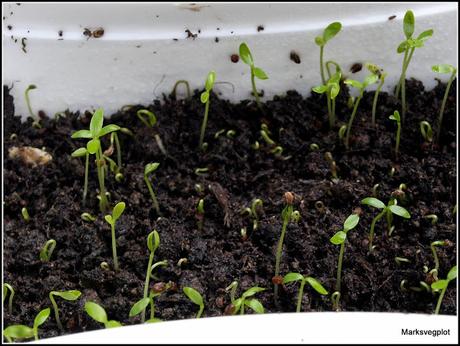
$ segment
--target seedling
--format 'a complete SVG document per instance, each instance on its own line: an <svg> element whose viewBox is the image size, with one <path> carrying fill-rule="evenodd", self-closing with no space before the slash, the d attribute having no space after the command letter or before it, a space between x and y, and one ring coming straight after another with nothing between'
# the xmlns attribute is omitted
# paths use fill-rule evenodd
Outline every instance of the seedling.
<svg viewBox="0 0 460 346"><path fill-rule="evenodd" d="M112 248L114 267L115 271L118 271L119 269L117 254L116 244L115 229L116 222L121 216L124 211L126 206L124 202L120 202L115 205L112 212L112 215L105 215L105 219L107 223L111 226Z"/></svg>
<svg viewBox="0 0 460 346"><path fill-rule="evenodd" d="M435 311L435 314L439 314L443 298L447 289L449 282L456 279L457 277L457 266L453 266L450 270L447 275L446 279L436 281L433 283L431 285L432 290L441 290L440 296L439 296L437 304Z"/></svg>
<svg viewBox="0 0 460 346"><path fill-rule="evenodd" d="M96 217L95 217L89 213L85 212L81 214L81 219L87 222L94 222L96 219Z"/></svg>
<svg viewBox="0 0 460 346"><path fill-rule="evenodd" d="M406 258L400 257L395 257L395 263L396 261L397 265L401 265L401 263L410 263L410 260Z"/></svg>
<svg viewBox="0 0 460 346"><path fill-rule="evenodd" d="M337 310L339 307L339 302L341 295L341 283L342 265L345 247L345 242L347 238L347 233L358 225L359 221L359 216L355 214L351 214L345 221L343 225L343 230L339 231L333 236L330 238L330 242L335 245L340 245L340 249L338 261L337 272L337 278L336 282L335 291L331 297L333 301L333 308Z"/></svg>
<svg viewBox="0 0 460 346"><path fill-rule="evenodd" d="M155 284L152 290L151 289L147 298L143 298L135 303L132 307L129 313L129 317L133 317L141 313L145 313L146 308L150 303L150 318L145 322L150 323L159 322L160 320L154 317L154 298L159 296L168 289L172 287L172 283L166 283L161 282L156 284Z"/></svg>
<svg viewBox="0 0 460 346"><path fill-rule="evenodd" d="M301 305L303 294L305 284L307 283L316 291L322 295L327 295L328 293L326 289L322 286L320 282L312 277L308 276L304 276L298 273L291 272L287 274L283 279L283 284L288 284L288 283L300 281L301 282L298 295L297 305L296 312L300 312L301 308Z"/></svg>
<svg viewBox="0 0 460 346"><path fill-rule="evenodd" d="M404 208L400 206L396 205L396 200L391 198L387 205L378 199L374 197L367 197L361 201L361 203L382 210L372 221L369 235L369 252L372 252L374 248L373 246L374 230L376 222L380 220L383 216L387 217L388 228L388 232L390 232L392 225L391 226L392 214L400 216L404 218L409 219L410 215L408 211Z"/></svg>
<svg viewBox="0 0 460 346"><path fill-rule="evenodd" d="M376 124L376 113L378 98L379 94L384 83L387 75L388 74L381 71L383 70L378 67L378 66L373 64L367 63L366 66L370 72L378 76L378 80L380 81L374 94L374 96L372 108L372 126L376 127L375 126Z"/></svg>
<svg viewBox="0 0 460 346"><path fill-rule="evenodd" d="M337 170L337 166L335 161L333 158L331 153L330 152L326 152L325 154L325 158L328 163L330 164L330 168L333 180L337 180L338 179Z"/></svg>
<svg viewBox="0 0 460 346"><path fill-rule="evenodd" d="M200 199L197 205L196 210L196 215L195 215L198 221L197 223L197 227L200 232L202 231L204 222L204 199Z"/></svg>
<svg viewBox="0 0 460 346"><path fill-rule="evenodd" d="M324 72L324 66L323 62L324 48L327 42L334 37L339 33L343 25L339 22L334 22L330 24L324 29L322 36L319 36L315 37L315 42L320 48L320 71L322 83L324 85L326 84L326 80Z"/></svg>
<svg viewBox="0 0 460 346"><path fill-rule="evenodd" d="M195 175L200 176L202 176L206 174L209 170L209 169L205 167L203 168L196 168L194 171Z"/></svg>
<svg viewBox="0 0 460 346"><path fill-rule="evenodd" d="M448 96L452 83L455 78L457 71L457 70L454 66L447 64L441 64L433 66L432 65L432 70L435 72L443 74L451 74L451 75L446 88L443 99L438 120L436 135L437 142L439 142L440 135L442 126L443 115L445 108Z"/></svg>
<svg viewBox="0 0 460 346"><path fill-rule="evenodd" d="M277 145L275 141L270 137L271 133L268 128L268 126L264 123L262 123L260 133L263 139L266 143L268 145L271 147L270 153L276 154L274 155L277 156L281 156L283 151L283 149L281 146ZM259 148L258 146L257 149Z"/></svg>
<svg viewBox="0 0 460 346"><path fill-rule="evenodd" d="M231 304L228 308L229 314L234 315L239 312L242 316L244 313L245 306L250 308L254 311L259 314L264 314L264 308L260 301L254 298L248 299L258 293L266 290L267 289L255 286L250 288L244 292L240 298L236 299L236 290L239 282L235 281L225 289L227 292L230 291Z"/></svg>
<svg viewBox="0 0 460 346"><path fill-rule="evenodd" d="M401 120L399 112L396 109L393 114L389 116L389 119L395 121L397 124L396 140L395 149L395 157L398 158L399 152L400 139L401 127Z"/></svg>
<svg viewBox="0 0 460 346"><path fill-rule="evenodd" d="M431 224L434 225L436 225L438 221L438 216L434 214L430 214L423 217L426 219L427 219L431 220Z"/></svg>
<svg viewBox="0 0 460 346"><path fill-rule="evenodd" d="M175 99L177 99L177 89L178 85L183 84L185 85L187 93L187 99L190 99L191 97L191 93L190 86L188 82L189 81L183 80L178 80L174 85L172 92L173 96L174 94Z"/></svg>
<svg viewBox="0 0 460 346"><path fill-rule="evenodd" d="M29 222L30 221L30 217L28 211L26 207L24 207L21 209L21 213L23 218L26 222Z"/></svg>
<svg viewBox="0 0 460 346"><path fill-rule="evenodd" d="M55 315L56 322L58 326L62 333L64 331L59 315L59 310L54 298L54 296L56 296L60 297L65 300L69 301L73 301L77 300L80 296L81 292L77 290L71 290L67 291L52 291L49 293L49 297L53 307Z"/></svg>
<svg viewBox="0 0 460 346"><path fill-rule="evenodd" d="M56 242L54 239L50 239L45 243L40 252L40 254L39 256L41 261L46 262L48 262L49 261L54 250L56 246Z"/></svg>
<svg viewBox="0 0 460 346"><path fill-rule="evenodd" d="M311 151L315 151L319 150L319 146L315 143L311 143L309 147Z"/></svg>
<svg viewBox="0 0 460 346"><path fill-rule="evenodd" d="M248 207L243 210L243 213L247 214L249 216L253 219L253 231L257 230L259 222L258 209L263 207L263 201L260 199L254 199L251 204L251 208Z"/></svg>
<svg viewBox="0 0 460 346"><path fill-rule="evenodd" d="M267 74L260 68L255 66L253 58L249 48L246 43L241 43L239 47L239 54L241 58L244 63L250 66L251 78L252 90L256 100L257 105L261 110L261 105L259 93L257 90L255 82L255 78L262 80L268 79Z"/></svg>
<svg viewBox="0 0 460 346"><path fill-rule="evenodd" d="M37 315L34 320L33 328L23 325L15 325L7 327L3 332L3 336L4 335L8 342L13 342L13 339L18 339L16 340L32 338L36 339L34 340L39 340L38 333L38 327L44 323L48 318L50 314L50 308L45 309L40 311Z"/></svg>
<svg viewBox="0 0 460 346"><path fill-rule="evenodd" d="M148 127L152 129L153 129L155 125L157 122L157 118L154 113L146 109L140 109L142 110L138 110L136 114L139 119ZM167 154L160 136L159 135L155 130L153 135L156 143L163 155L167 156Z"/></svg>
<svg viewBox="0 0 460 346"><path fill-rule="evenodd" d="M438 274L440 263L439 265L439 260L436 249L437 246L448 246L450 242L446 241L434 241L430 245L434 260L435 266L429 273L433 278L436 281L438 281Z"/></svg>
<svg viewBox="0 0 460 346"><path fill-rule="evenodd" d="M145 166L144 173L144 180L148 188L149 192L151 196L153 207L158 215L161 215L158 202L149 179L149 175L156 171L160 164L156 162L154 163L150 163Z"/></svg>
<svg viewBox="0 0 460 346"><path fill-rule="evenodd" d="M420 131L423 138L427 143L431 143L433 139L433 133L431 125L426 121L421 121L420 124Z"/></svg>
<svg viewBox="0 0 460 346"><path fill-rule="evenodd" d="M335 107L336 103L335 100L338 95L340 91L340 86L341 74L340 70L330 77L330 78L327 82L322 85L313 88L312 90L317 93L320 94L326 93L327 106L328 110L329 125L332 130L335 124Z"/></svg>
<svg viewBox="0 0 460 346"><path fill-rule="evenodd" d="M86 146L87 152L91 155L95 155L96 159L97 172L99 184L99 193L98 197L99 201L99 205L101 212L106 212L109 206L105 186L105 175L104 168L106 164L101 145L100 139L104 136L120 129L119 125L110 124L103 127L104 117L103 109L97 109L94 113L91 119L89 130L80 130L72 134L72 139L80 138L89 139ZM83 150L79 153L83 154Z"/></svg>
<svg viewBox="0 0 460 346"><path fill-rule="evenodd" d="M84 180L83 199L83 205L87 204L86 203L86 199L88 187L88 182L89 162L89 155L90 155L87 149L82 147L83 148L79 148L72 153L71 156L75 158L77 157L81 157L85 156L85 171Z"/></svg>
<svg viewBox="0 0 460 346"><path fill-rule="evenodd" d="M354 119L360 102L363 96L365 90L367 86L371 85L377 82L379 76L372 74L366 77L362 83L358 81L349 79L345 80L344 83L358 89L359 95L355 101L354 104L353 110L348 123L347 128L345 140L345 144L347 149L349 148L349 139L351 131L352 124Z"/></svg>
<svg viewBox="0 0 460 346"><path fill-rule="evenodd" d="M210 96L215 80L216 75L214 71L210 71L212 72L209 72L205 83L205 91L201 94L200 99L203 104L205 104L205 111L203 120L201 128L199 146L200 149L203 150L205 149L204 144L204 139L206 127L207 126L208 116L210 104Z"/></svg>
<svg viewBox="0 0 460 346"><path fill-rule="evenodd" d="M37 89L36 85L30 84L25 91L25 95L24 93L25 98L29 113L32 119L34 119L32 125L33 127L37 128L41 128L40 121L39 117L35 115L33 111L32 110L29 94L31 90Z"/></svg>
<svg viewBox="0 0 460 346"><path fill-rule="evenodd" d="M406 72L413 55L416 48L423 47L425 41L433 35L433 30L431 29L425 31L420 34L417 38L413 38L413 34L415 29L415 18L413 12L409 9L404 16L403 25L403 29L406 39L400 43L396 50L398 54L404 53L401 76L397 85L395 95L398 99L400 90L401 90L402 111L401 118L402 122L404 122L406 110L405 83Z"/></svg>
<svg viewBox="0 0 460 346"><path fill-rule="evenodd" d="M160 238L158 232L155 230L150 233L149 234L147 238L147 246L150 252L145 282L144 286L143 299L147 298L150 280L152 266L155 252L158 248L160 244ZM141 319L143 323L145 320L145 310L142 314Z"/></svg>
<svg viewBox="0 0 460 346"><path fill-rule="evenodd" d="M96 321L104 324L105 328L111 328L118 327L122 326L120 322L113 320L108 320L108 317L106 312L104 308L101 306L93 302L89 301L88 300L85 304L84 308L86 312L90 317Z"/></svg>
<svg viewBox="0 0 460 346"><path fill-rule="evenodd" d="M8 312L11 316L12 312L13 300L15 293L14 289L13 288L10 284L6 283L4 283L3 286L3 304L5 300L9 290L10 294L8 302Z"/></svg>
<svg viewBox="0 0 460 346"><path fill-rule="evenodd" d="M199 306L199 310L196 316L197 319L200 318L204 309L204 304L203 299L201 295L198 291L191 287L184 287L183 290L184 294L195 304Z"/></svg>

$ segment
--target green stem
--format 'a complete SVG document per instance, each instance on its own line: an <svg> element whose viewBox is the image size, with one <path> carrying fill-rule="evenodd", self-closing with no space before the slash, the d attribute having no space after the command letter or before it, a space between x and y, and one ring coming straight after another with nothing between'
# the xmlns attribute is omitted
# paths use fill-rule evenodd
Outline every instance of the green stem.
<svg viewBox="0 0 460 346"><path fill-rule="evenodd" d="M151 273L151 269L153 262L154 257L154 253L153 250L150 254L148 263L146 277L144 287L143 297L144 299L147 298L149 286L150 277ZM143 312L142 310L141 320L143 324L145 321L145 308Z"/></svg>
<svg viewBox="0 0 460 346"><path fill-rule="evenodd" d="M370 232L369 237L369 252L372 252L373 250L373 246L374 230L376 222L381 219L386 212L386 211L385 207L382 212L377 215L373 220L371 224Z"/></svg>
<svg viewBox="0 0 460 346"><path fill-rule="evenodd" d="M324 72L323 57L324 50L324 46L321 46L320 49L320 71L322 83L324 86L326 83Z"/></svg>
<svg viewBox="0 0 460 346"><path fill-rule="evenodd" d="M36 118L32 110L30 102L29 93L30 90L34 90L33 89L27 88L25 92L25 96L26 102L30 115L32 118ZM37 119L35 120L38 120L38 116Z"/></svg>
<svg viewBox="0 0 460 346"><path fill-rule="evenodd" d="M384 79L382 78L381 77L380 82L375 92L373 101L372 110L372 126L375 127L376 125L376 111L378 99L379 94L384 83Z"/></svg>
<svg viewBox="0 0 460 346"><path fill-rule="evenodd" d="M439 296L435 312L435 314L439 314L441 305L442 303L443 298L447 289L447 284L442 290L440 296Z"/></svg>
<svg viewBox="0 0 460 346"><path fill-rule="evenodd" d="M431 248L434 259L435 267L436 273L439 269L439 261L438 256L436 251L436 247L432 245Z"/></svg>
<svg viewBox="0 0 460 346"><path fill-rule="evenodd" d="M408 50L406 49L404 53L404 57L403 60L401 73L399 81L396 88L395 95L396 99L398 99L400 90L401 88L402 81L405 75L405 67L407 58Z"/></svg>
<svg viewBox="0 0 460 346"><path fill-rule="evenodd" d="M154 317L154 297L152 296L150 300L150 308L151 306L150 315L150 319L153 319Z"/></svg>
<svg viewBox="0 0 460 346"><path fill-rule="evenodd" d="M345 142L346 149L348 150L349 148L349 140L351 129L352 124L357 111L358 106L362 97L362 93L361 91L360 95L355 102L354 108L347 126Z"/></svg>
<svg viewBox="0 0 460 346"><path fill-rule="evenodd" d="M111 224L112 245L113 258L114 262L114 267L115 271L118 271L119 269L117 254L116 244L115 229L115 222L112 223L114 224Z"/></svg>
<svg viewBox="0 0 460 346"><path fill-rule="evenodd" d="M280 262L282 254L283 243L287 227L288 224L293 210L293 206L289 205L286 213L287 217L284 218L283 221L282 229L280 238L277 247L276 255L275 270L275 277L279 276L280 266ZM278 300L278 286L276 283L274 286L274 296L275 304L277 304Z"/></svg>
<svg viewBox="0 0 460 346"><path fill-rule="evenodd" d="M334 125L334 121L332 115L331 99L329 95L329 93L326 94L327 100L328 115L329 121L329 125L331 129L332 129Z"/></svg>
<svg viewBox="0 0 460 346"><path fill-rule="evenodd" d="M160 215L159 205L150 182L147 176L144 175L144 179L147 185L149 192L151 196L153 207L158 215Z"/></svg>
<svg viewBox="0 0 460 346"><path fill-rule="evenodd" d="M331 106L332 111L331 116L332 126L336 125L335 124L335 110L336 102L335 104L335 99L336 98L332 99L331 100L332 108Z"/></svg>
<svg viewBox="0 0 460 346"><path fill-rule="evenodd" d="M117 161L118 169L121 170L122 166L121 152L121 148L118 136L116 133L117 132L113 132L114 139L117 153Z"/></svg>
<svg viewBox="0 0 460 346"><path fill-rule="evenodd" d="M186 86L187 94L187 96L188 100L191 96L191 94L190 87L188 81L184 80L178 80L175 84L173 88L172 94L173 93L176 99L177 99L177 86L180 84L184 84Z"/></svg>
<svg viewBox="0 0 460 346"><path fill-rule="evenodd" d="M244 312L245 300L243 299L240 310L240 315L244 315Z"/></svg>
<svg viewBox="0 0 460 346"><path fill-rule="evenodd" d="M8 302L8 311L11 316L12 313L13 301L14 293L15 295L14 291L11 291L10 289L10 296Z"/></svg>
<svg viewBox="0 0 460 346"><path fill-rule="evenodd" d="M341 291L341 279L342 265L344 253L345 246L345 242L344 241L341 245L339 255L337 271L337 272L336 291L339 292Z"/></svg>
<svg viewBox="0 0 460 346"><path fill-rule="evenodd" d="M262 109L261 105L260 100L259 94L256 88L255 80L255 76L251 67L251 81L254 97L255 95L256 102L259 108Z"/></svg>
<svg viewBox="0 0 460 346"><path fill-rule="evenodd" d="M387 208L386 213L387 227L388 231L388 235L390 235L391 228L393 219L393 216L390 210L388 209Z"/></svg>
<svg viewBox="0 0 460 346"><path fill-rule="evenodd" d="M64 330L61 322L59 316L59 311L56 303L54 299L52 294L50 292L49 297L51 302L54 310L55 316L56 321L57 325L61 332L64 332Z"/></svg>
<svg viewBox="0 0 460 346"><path fill-rule="evenodd" d="M102 159L103 155L100 147L99 149L96 153L96 161L98 177L100 189L100 204L99 202L100 210L101 212L105 213L108 207L108 203L106 195L105 187L104 182L104 169Z"/></svg>
<svg viewBox="0 0 460 346"><path fill-rule="evenodd" d="M89 164L89 154L87 151L86 155L85 164L85 172L84 181L83 200L83 205L84 207L86 203L86 199L88 188L88 182Z"/></svg>
<svg viewBox="0 0 460 346"><path fill-rule="evenodd" d="M306 281L304 280L302 280L301 283L299 290L297 302L297 305L296 312L300 312L301 310L301 305L303 294L304 288Z"/></svg>
<svg viewBox="0 0 460 346"><path fill-rule="evenodd" d="M204 309L204 305L200 305L200 308L196 316L197 319L200 318Z"/></svg>
<svg viewBox="0 0 460 346"><path fill-rule="evenodd" d="M397 123L397 127L396 142L395 151L396 159L398 158L399 154L400 137L401 129L401 123L399 120Z"/></svg>
<svg viewBox="0 0 460 346"><path fill-rule="evenodd" d="M448 96L451 85L455 77L455 71L451 76L447 85L445 93L443 99L439 116L438 121L437 132L436 137L438 144L439 142L439 140L441 131L443 116L444 111Z"/></svg>
<svg viewBox="0 0 460 346"><path fill-rule="evenodd" d="M205 112L201 128L200 137L199 147L203 150L203 146L205 133L206 128L208 119L209 107L210 101L209 103L210 94L209 97L206 103L205 108Z"/></svg>
<svg viewBox="0 0 460 346"><path fill-rule="evenodd" d="M401 89L402 107L401 122L404 122L406 110L406 99L405 86L406 72L411 59L413 54L415 50L413 47L407 59L405 67L403 74L402 85L401 84L402 91Z"/></svg>

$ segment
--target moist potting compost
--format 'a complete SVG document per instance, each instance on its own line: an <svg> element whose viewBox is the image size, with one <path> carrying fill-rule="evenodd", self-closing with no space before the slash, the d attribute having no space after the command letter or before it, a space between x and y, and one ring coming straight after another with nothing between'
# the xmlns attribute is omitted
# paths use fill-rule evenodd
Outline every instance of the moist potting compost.
<svg viewBox="0 0 460 346"><path fill-rule="evenodd" d="M402 98L381 90L375 107L375 91L365 91L365 84L352 83L338 70L340 75L329 76L329 87L305 98L293 90L269 100L248 95L249 99L235 104L220 98L211 90L216 76L209 75L205 90L180 99L174 92L148 105L129 105L103 119L103 109L73 113L68 111L52 116L40 115L23 122L14 111L14 99L4 85L4 269L4 326L24 325L22 338L46 337L116 326L181 319L253 313L334 311L398 312L456 314L456 156L456 86L454 81L446 98L441 129L437 125L447 85L440 82L433 90L426 90L421 82L413 79L405 81ZM240 52L240 57L260 80L265 73ZM349 88L361 89L359 95L351 98ZM375 73L375 83L382 75Z"/></svg>

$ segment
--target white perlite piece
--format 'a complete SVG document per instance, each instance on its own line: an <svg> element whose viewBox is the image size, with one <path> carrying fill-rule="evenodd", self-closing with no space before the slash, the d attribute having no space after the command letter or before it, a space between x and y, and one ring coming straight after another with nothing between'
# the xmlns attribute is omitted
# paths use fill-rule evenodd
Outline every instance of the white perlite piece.
<svg viewBox="0 0 460 346"><path fill-rule="evenodd" d="M48 163L52 160L52 156L45 151L40 149L28 146L20 147L14 147L9 148L9 157L12 159L20 159L25 164L35 167L38 165L44 165Z"/></svg>

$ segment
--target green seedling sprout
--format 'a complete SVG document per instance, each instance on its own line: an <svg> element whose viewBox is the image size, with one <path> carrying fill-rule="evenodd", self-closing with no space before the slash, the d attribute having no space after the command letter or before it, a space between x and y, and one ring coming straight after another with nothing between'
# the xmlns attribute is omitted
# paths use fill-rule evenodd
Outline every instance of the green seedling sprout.
<svg viewBox="0 0 460 346"><path fill-rule="evenodd" d="M9 290L10 294L8 302L8 312L10 315L12 314L13 300L15 293L14 289L13 288L10 284L6 283L4 283L3 286L3 304L5 300Z"/></svg>
<svg viewBox="0 0 460 346"><path fill-rule="evenodd" d="M258 293L266 290L267 289L255 286L250 288L244 292L240 298L236 299L236 290L239 282L235 281L225 289L227 292L230 291L231 303L229 310L228 308L230 314L234 315L239 312L242 316L245 310L245 306L249 307L254 311L259 314L264 314L264 308L260 301L254 298L248 299Z"/></svg>
<svg viewBox="0 0 460 346"><path fill-rule="evenodd" d="M326 80L324 70L323 56L324 54L324 48L327 42L334 37L339 33L343 25L339 22L334 22L330 24L324 29L322 36L319 36L315 37L315 42L320 48L320 71L322 84L324 85L326 84Z"/></svg>
<svg viewBox="0 0 460 346"><path fill-rule="evenodd" d="M28 211L26 207L24 207L21 209L21 213L23 218L26 222L29 222L30 221L30 217Z"/></svg>
<svg viewBox="0 0 460 346"><path fill-rule="evenodd" d="M431 125L426 121L421 121L420 124L420 132L423 138L427 143L431 143L433 139L433 133Z"/></svg>
<svg viewBox="0 0 460 346"><path fill-rule="evenodd" d="M281 146L277 145L275 141L274 140L270 138L271 133L268 128L268 126L264 123L262 123L260 132L261 136L266 143L271 147L270 153L275 154L275 156L281 156L283 151L283 149Z"/></svg>
<svg viewBox="0 0 460 346"><path fill-rule="evenodd" d="M112 212L112 215L105 215L105 219L107 223L111 226L112 248L114 267L115 271L119 271L119 267L117 255L117 249L116 242L115 229L116 221L120 218L123 213L125 209L126 204L124 202L120 202L115 205Z"/></svg>
<svg viewBox="0 0 460 346"><path fill-rule="evenodd" d="M367 63L366 66L369 71L374 74L378 76L379 83L376 90L374 94L373 104L372 107L372 126L376 127L376 114L378 99L379 94L384 84L387 73L384 73L383 70L376 65L374 64Z"/></svg>
<svg viewBox="0 0 460 346"><path fill-rule="evenodd" d="M301 282L298 295L296 312L300 312L304 288L305 284L307 283L317 292L322 295L327 295L328 293L326 289L322 286L320 282L312 277L308 276L304 276L299 273L292 272L287 274L283 279L283 284L288 284L288 283L300 281Z"/></svg>
<svg viewBox="0 0 460 346"><path fill-rule="evenodd" d="M253 58L249 48L246 43L241 43L239 47L239 54L241 58L244 63L250 66L251 78L251 82L253 94L255 97L257 105L261 110L261 105L259 93L258 93L255 82L255 78L262 80L268 79L267 74L260 68L255 66Z"/></svg>
<svg viewBox="0 0 460 346"><path fill-rule="evenodd" d="M341 72L337 71L334 75L332 75L328 81L324 85L317 86L312 89L315 93L321 94L325 93L326 95L327 105L328 111L329 125L332 130L335 124L335 104L336 104L335 100L338 95L340 91Z"/></svg>
<svg viewBox="0 0 460 346"><path fill-rule="evenodd" d="M148 297L141 299L134 304L131 309L129 313L129 317L133 317L141 313L145 313L146 308L150 303L150 318L145 323L150 323L159 322L160 320L154 317L154 298L160 296L164 292L169 289L172 285L171 283L166 283L161 282L155 284L152 290L150 290Z"/></svg>
<svg viewBox="0 0 460 346"><path fill-rule="evenodd" d="M157 122L157 118L153 112L146 109L141 109L136 112L137 117L148 127L152 129L154 129L154 127ZM163 143L159 135L155 130L153 135L156 143L163 155L167 156L167 153L164 147Z"/></svg>
<svg viewBox="0 0 460 346"><path fill-rule="evenodd" d="M344 83L358 89L359 95L355 101L354 104L353 110L348 123L347 128L345 140L345 145L348 150L349 148L349 141L351 130L352 125L358 108L360 102L363 96L366 87L377 82L379 76L372 74L366 77L362 83L358 81L349 79L345 80Z"/></svg>
<svg viewBox="0 0 460 346"><path fill-rule="evenodd" d="M155 194L152 187L151 183L149 179L149 175L156 171L160 164L156 162L154 163L150 163L145 166L144 173L144 180L148 188L149 192L151 196L152 202L153 207L157 214L157 215L161 215L158 202Z"/></svg>
<svg viewBox="0 0 460 346"><path fill-rule="evenodd" d="M206 127L207 126L208 116L210 104L210 97L213 86L215 81L216 75L215 71L211 71L210 73L209 71L205 84L205 90L201 95L200 97L201 103L205 104L205 111L203 121L201 126L199 146L200 149L203 150L205 149L204 144L204 139Z"/></svg>
<svg viewBox="0 0 460 346"><path fill-rule="evenodd" d="M325 154L325 158L328 163L330 164L330 168L333 180L337 180L338 179L337 170L337 166L335 161L333 158L331 153L330 152L326 152Z"/></svg>
<svg viewBox="0 0 460 346"><path fill-rule="evenodd" d="M437 290L441 290L440 296L439 296L437 304L435 311L435 314L439 314L443 298L447 289L449 282L456 279L457 277L457 266L453 266L450 270L447 275L446 279L436 281L433 283L431 285L432 290L436 291Z"/></svg>
<svg viewBox="0 0 460 346"><path fill-rule="evenodd" d="M103 126L104 118L104 114L103 109L97 109L92 116L89 130L80 130L72 134L72 139L77 139L81 138L89 140L86 145L87 152L91 155L95 155L96 159L97 172L99 185L99 197L98 195L100 211L104 213L108 210L109 205L105 185L105 172L104 166L106 165L105 161L105 157L102 150L100 139L106 135L116 131L120 130L120 126L113 124ZM83 150L79 153L83 155Z"/></svg>
<svg viewBox="0 0 460 346"><path fill-rule="evenodd" d="M95 217L89 213L85 212L81 214L81 218L83 221L90 222L94 222L96 219L96 217Z"/></svg>
<svg viewBox="0 0 460 346"><path fill-rule="evenodd" d="M446 74L451 74L451 75L446 88L443 99L439 115L438 120L436 135L437 142L440 142L439 141L442 125L443 116L448 96L452 83L455 78L457 71L457 70L454 66L447 64L438 64L440 65L436 65L432 66L432 70L437 73Z"/></svg>
<svg viewBox="0 0 460 346"><path fill-rule="evenodd" d="M391 220L392 214L394 214L402 217L408 219L411 217L408 211L404 208L393 203L397 202L393 199L390 200L387 205L378 199L374 197L367 197L362 200L361 203L376 208L382 211L372 220L369 236L369 252L372 252L374 248L373 246L374 230L376 222L380 220L383 216L387 216L388 230L390 231L392 226L391 225Z"/></svg>
<svg viewBox="0 0 460 346"><path fill-rule="evenodd" d="M84 180L83 199L83 205L85 205L88 188L88 181L89 161L89 155L90 155L87 149L82 147L83 148L79 148L72 153L71 156L75 158L77 157L81 157L85 156L85 171Z"/></svg>
<svg viewBox="0 0 460 346"><path fill-rule="evenodd" d="M30 84L25 91L25 98L28 109L30 115L33 120L32 126L36 128L41 128L40 120L38 116L36 116L32 110L29 94L31 90L37 89L36 85Z"/></svg>
<svg viewBox="0 0 460 346"><path fill-rule="evenodd" d="M243 209L242 213L246 214L252 218L253 220L253 231L257 230L259 222L258 209L263 207L263 201L260 199L254 199L252 202L250 209L249 207Z"/></svg>
<svg viewBox="0 0 460 346"><path fill-rule="evenodd" d="M197 221L198 219L197 226L199 231L202 231L204 222L204 199L200 199L197 205L196 210L196 215Z"/></svg>
<svg viewBox="0 0 460 346"><path fill-rule="evenodd" d="M185 85L187 93L187 99L190 99L191 97L191 93L190 86L188 82L189 81L183 80L178 80L174 85L172 92L173 96L174 94L175 99L177 99L177 89L178 85L183 84Z"/></svg>
<svg viewBox="0 0 460 346"><path fill-rule="evenodd" d="M209 169L205 167L203 168L196 168L194 171L195 175L200 176L205 175L209 170Z"/></svg>
<svg viewBox="0 0 460 346"><path fill-rule="evenodd" d="M233 139L236 133L236 131L234 130L228 130L226 133L226 137L230 139Z"/></svg>
<svg viewBox="0 0 460 346"><path fill-rule="evenodd" d="M395 121L397 124L396 140L395 149L395 157L398 158L399 154L400 137L401 131L401 120L399 112L396 109L393 114L389 116L389 119Z"/></svg>
<svg viewBox="0 0 460 346"><path fill-rule="evenodd" d="M433 280L438 281L438 274L440 263L439 265L439 260L436 249L437 246L448 246L450 242L446 241L435 241L431 243L430 247L432 252L435 265L435 267L428 273L435 279Z"/></svg>
<svg viewBox="0 0 460 346"><path fill-rule="evenodd" d="M340 245L340 249L338 261L337 272L337 277L336 281L335 290L331 297L333 301L333 308L337 310L339 307L339 302L341 295L341 285L342 265L345 247L345 242L347 238L347 233L358 225L360 219L358 215L354 214L348 216L343 225L343 230L337 232L330 238L330 242L335 245Z"/></svg>
<svg viewBox="0 0 460 346"><path fill-rule="evenodd" d="M401 265L401 263L410 263L410 260L406 258L400 257L395 257L395 263L396 261L397 265Z"/></svg>
<svg viewBox="0 0 460 346"><path fill-rule="evenodd" d="M203 299L201 295L198 291L191 287L184 287L183 290L184 294L195 304L199 306L199 310L196 316L197 319L200 318L204 309L204 304Z"/></svg>
<svg viewBox="0 0 460 346"><path fill-rule="evenodd" d="M157 250L160 244L160 240L159 233L155 230L150 233L149 234L147 238L147 246L150 253L148 263L146 277L144 286L143 299L147 298L150 281L151 274L151 270L153 263L155 251ZM143 323L145 320L145 311L141 314L141 319Z"/></svg>
<svg viewBox="0 0 460 346"><path fill-rule="evenodd" d="M438 216L434 214L430 214L423 217L426 219L427 219L431 220L431 224L434 225L436 225L438 221Z"/></svg>
<svg viewBox="0 0 460 346"><path fill-rule="evenodd" d="M3 336L4 335L8 342L13 342L13 339L21 340L23 339L34 338L35 340L39 340L38 333L38 327L44 323L45 323L48 318L50 314L50 308L47 308L40 311L37 315L34 320L33 328L23 325L15 325L7 327L3 332Z"/></svg>
<svg viewBox="0 0 460 346"><path fill-rule="evenodd" d="M315 151L319 150L319 146L315 143L311 143L309 147L311 151Z"/></svg>
<svg viewBox="0 0 460 346"><path fill-rule="evenodd" d="M403 25L403 29L406 39L400 43L396 50L398 54L404 53L401 75L399 81L397 85L395 95L398 99L400 90L401 90L402 111L401 118L402 122L404 122L406 110L405 85L406 72L413 55L416 48L424 47L424 42L433 35L433 30L431 29L425 31L420 34L417 38L413 38L415 27L415 18L413 12L409 9L404 16Z"/></svg>
<svg viewBox="0 0 460 346"><path fill-rule="evenodd" d="M34 340L39 340L38 333L38 327L45 323L48 318L50 314L51 310L50 308L45 308L38 313L34 320L33 329Z"/></svg>
<svg viewBox="0 0 460 346"><path fill-rule="evenodd" d="M80 296L81 292L77 290L71 290L67 291L52 291L49 293L49 297L53 307L55 315L55 317L57 325L61 332L65 331L64 330L59 316L59 311L58 307L54 298L54 296L57 296L65 300L69 301L73 301L77 300Z"/></svg>
<svg viewBox="0 0 460 346"><path fill-rule="evenodd" d="M40 254L39 256L41 261L46 262L48 262L49 261L54 250L56 246L56 242L54 239L50 239L45 243L40 252Z"/></svg>
<svg viewBox="0 0 460 346"><path fill-rule="evenodd" d="M105 328L111 328L118 327L122 326L120 322L113 320L108 320L108 317L106 312L104 308L96 303L95 303L91 301L87 301L84 306L84 308L86 312L91 318L100 323L104 324Z"/></svg>
<svg viewBox="0 0 460 346"><path fill-rule="evenodd" d="M378 189L380 185L381 184L375 184L373 187L372 191L372 195L373 197L377 197L378 195Z"/></svg>
<svg viewBox="0 0 460 346"><path fill-rule="evenodd" d="M111 146L115 145L115 147L117 154L117 162L118 170L120 171L122 167L121 148L117 132L112 132L111 135L110 140Z"/></svg>

